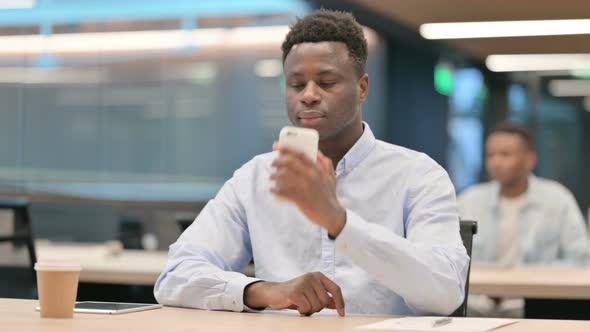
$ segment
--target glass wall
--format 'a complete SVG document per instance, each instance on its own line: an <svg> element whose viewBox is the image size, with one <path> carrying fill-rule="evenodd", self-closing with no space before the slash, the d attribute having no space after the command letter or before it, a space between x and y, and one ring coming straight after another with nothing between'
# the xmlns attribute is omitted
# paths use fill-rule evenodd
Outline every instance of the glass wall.
<svg viewBox="0 0 590 332"><path fill-rule="evenodd" d="M53 201L34 204L33 211L37 236L60 240L102 241L115 237L120 219L160 219L175 220L174 214L148 215L139 207L132 211L119 205L138 202L182 203L196 213L199 206L189 204L209 200L236 169L256 155L270 151L282 126L289 124L285 111L280 45L291 23L300 12L268 14L269 13L203 17L190 21L180 18L55 24L51 28L51 39L37 53L34 41L17 53L0 50L0 193L52 197ZM382 40L374 31L366 29L370 48L369 73L372 90L364 108L364 118L370 122L377 137L384 137L385 98L383 90L385 54ZM39 37L42 27L6 28L0 22L0 45L14 37ZM94 199L106 200L112 205L96 207ZM70 198L82 199L64 206L64 194L67 202ZM88 233L89 226L96 231Z"/></svg>
<svg viewBox="0 0 590 332"><path fill-rule="evenodd" d="M447 128L450 139L447 153L448 157L448 171L456 190L460 192L474 184L479 183L483 165L483 138L484 134L483 123L483 114L487 93L482 72L475 68L460 68L454 71L454 88L449 98L450 106L450 114Z"/></svg>
<svg viewBox="0 0 590 332"><path fill-rule="evenodd" d="M45 192L106 199L202 201L211 198L233 171L257 154L269 151L281 127L288 124L284 106L284 86L280 48L288 24L294 21L294 16L272 17L271 26L253 25L245 19L201 19L197 25L212 35L200 46L187 46L164 50L139 48L141 38L166 45L166 38L177 38L181 20L90 23L54 27L52 50L62 46L56 41L65 36L80 38L78 43L88 43L88 52L29 54L25 49L20 55L0 56L0 189L5 192ZM377 88L383 85L383 47L379 37L373 30L367 30L370 48L369 73L373 89L364 109L364 117L372 123L377 136L383 136L384 96ZM91 39L100 32L127 39L130 45L111 45L109 38ZM92 41L106 44L97 47ZM238 26L245 20L247 26ZM159 32L170 33L161 37Z"/></svg>

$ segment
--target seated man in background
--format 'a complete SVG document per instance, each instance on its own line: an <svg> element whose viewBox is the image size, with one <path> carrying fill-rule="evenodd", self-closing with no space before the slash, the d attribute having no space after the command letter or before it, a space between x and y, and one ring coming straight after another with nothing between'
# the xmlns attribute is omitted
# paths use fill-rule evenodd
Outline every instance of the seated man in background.
<svg viewBox="0 0 590 332"><path fill-rule="evenodd" d="M562 185L554 181L537 177L532 174L536 161L535 143L532 135L525 127L514 124L501 124L491 130L486 142L486 168L493 181L474 186L461 194L458 199L461 218L478 221L478 235L474 237L472 257L473 264L491 264L503 267L511 267L519 265L554 265L558 264L583 265L587 262L589 248L588 233L584 224L583 217L571 192ZM483 315L506 315L501 312L504 308L512 312L507 316L520 316L522 309L522 300L508 301L487 299L470 296L470 312L474 314L478 311Z"/></svg>
<svg viewBox="0 0 590 332"><path fill-rule="evenodd" d="M316 129L320 136L318 160L310 160L302 153L275 145L276 151L258 156L240 168L205 207L193 223L170 248L168 264L155 285L154 293L159 302L168 305L206 309L240 311L270 307L276 309L292 308L307 316L326 308L336 309L341 316L346 312L381 314L450 314L462 303L468 260L460 235L454 189L445 171L426 155L377 140L366 123L362 122L361 107L368 94L368 76L366 72L367 44L360 26L349 13L321 10L296 21L282 44L286 91L286 106L289 119L296 126ZM252 257L255 262L255 279L241 273Z"/></svg>

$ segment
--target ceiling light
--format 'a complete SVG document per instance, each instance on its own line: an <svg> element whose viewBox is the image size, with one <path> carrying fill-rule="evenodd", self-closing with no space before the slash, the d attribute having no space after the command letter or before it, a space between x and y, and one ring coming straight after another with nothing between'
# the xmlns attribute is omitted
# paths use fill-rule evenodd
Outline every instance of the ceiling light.
<svg viewBox="0 0 590 332"><path fill-rule="evenodd" d="M249 27L230 29L217 28L213 29L197 29L192 31L182 30L147 31L88 33L56 34L48 36L38 35L10 36L0 36L0 55L7 55L73 53L120 52L159 50L177 49L187 47L225 46L273 43L280 43L284 38L288 30L288 26L269 26L265 27Z"/></svg>
<svg viewBox="0 0 590 332"><path fill-rule="evenodd" d="M508 37L529 36L565 35L584 34L590 34L590 19L572 19L570 20L540 20L518 21L500 21L478 22L431 23L422 24L419 29L421 35L427 39L453 39L476 38Z"/></svg>
<svg viewBox="0 0 590 332"><path fill-rule="evenodd" d="M590 80L571 80L563 79L561 80L553 80L549 82L548 89L550 93L554 96L559 97L571 97L590 96Z"/></svg>
<svg viewBox="0 0 590 332"><path fill-rule="evenodd" d="M498 72L533 71L564 70L578 70L590 68L590 54L514 54L512 55L489 55L486 59L486 65L491 71Z"/></svg>
<svg viewBox="0 0 590 332"><path fill-rule="evenodd" d="M0 9L24 9L33 8L36 4L36 0L0 0Z"/></svg>
<svg viewBox="0 0 590 332"><path fill-rule="evenodd" d="M12 68L0 67L0 83L38 84L69 84L98 83L106 80L106 76L104 72L87 68L83 69L66 69L52 70L33 68L16 67Z"/></svg>

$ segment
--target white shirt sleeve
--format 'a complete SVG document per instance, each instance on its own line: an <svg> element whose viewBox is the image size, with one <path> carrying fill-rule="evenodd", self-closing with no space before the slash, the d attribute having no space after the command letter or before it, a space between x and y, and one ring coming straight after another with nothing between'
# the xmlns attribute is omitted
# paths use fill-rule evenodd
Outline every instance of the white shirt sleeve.
<svg viewBox="0 0 590 332"><path fill-rule="evenodd" d="M158 302L166 305L214 310L244 311L249 309L243 303L244 287L260 279L250 278L241 273L252 257L250 240L243 207L240 202L237 193L240 182L240 174L242 170L238 170L232 179L225 184L215 198L209 202L193 223L170 248L167 265L157 281L153 291Z"/></svg>
<svg viewBox="0 0 590 332"><path fill-rule="evenodd" d="M460 237L458 217L454 189L446 173L440 167L423 175L418 179L413 179L415 184L406 203L408 214L404 223L406 234L403 238L384 226L367 221L348 209L346 225L335 240L337 250L351 258L355 264L369 272L379 281L399 295L419 314L433 314L448 315L460 306L464 297L464 289L469 259Z"/></svg>
<svg viewBox="0 0 590 332"><path fill-rule="evenodd" d="M561 228L560 245L561 251L561 263L576 265L584 265L588 263L590 254L590 247L588 235L588 231L585 225L583 216L572 194L568 190L564 196L564 201L561 208L561 220L563 224Z"/></svg>

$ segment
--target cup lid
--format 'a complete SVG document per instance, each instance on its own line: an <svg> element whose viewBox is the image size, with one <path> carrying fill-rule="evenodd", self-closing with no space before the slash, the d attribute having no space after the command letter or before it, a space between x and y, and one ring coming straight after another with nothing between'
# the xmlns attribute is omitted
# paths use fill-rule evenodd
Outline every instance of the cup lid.
<svg viewBox="0 0 590 332"><path fill-rule="evenodd" d="M34 269L38 271L81 271L82 269L81 265L75 261L61 260L45 260L41 261L35 262Z"/></svg>

